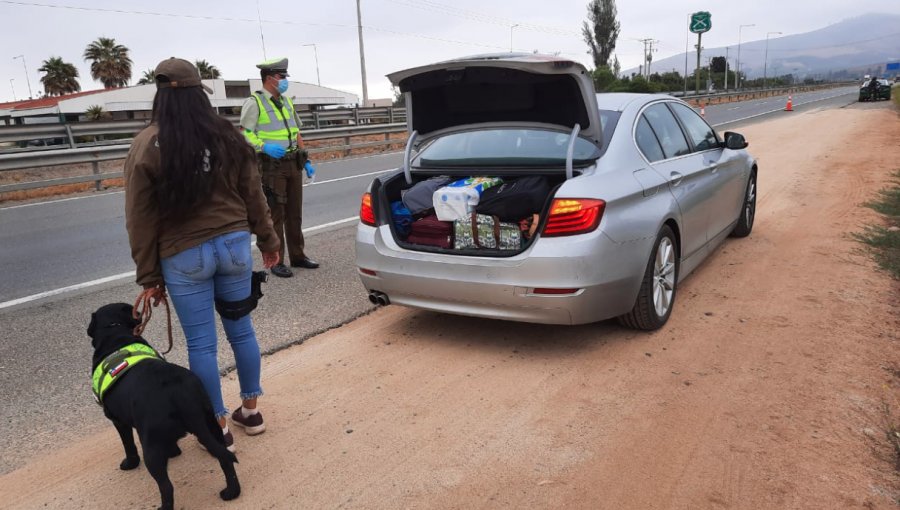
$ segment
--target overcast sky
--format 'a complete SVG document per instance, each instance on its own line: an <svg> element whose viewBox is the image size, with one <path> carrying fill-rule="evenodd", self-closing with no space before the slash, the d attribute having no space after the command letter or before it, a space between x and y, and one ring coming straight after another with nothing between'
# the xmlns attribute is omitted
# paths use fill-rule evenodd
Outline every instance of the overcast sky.
<svg viewBox="0 0 900 510"><path fill-rule="evenodd" d="M266 57L288 56L292 80L317 83L314 48L303 44L315 44L322 85L358 94L362 91L355 0L273 2L269 0L172 1L90 0L0 1L0 102L29 95L23 58L34 97L43 92L37 70L48 57L58 56L78 67L82 90L99 89L82 57L85 47L100 36L110 37L129 48L134 63L132 84L161 60L175 55L192 61L203 58L220 69L225 79L245 79L258 75L254 65L263 59L262 28ZM509 51L512 32L512 47L518 51L558 52L592 67L579 29L586 18L586 0L361 0L367 77L370 99L391 96L387 73L436 61L479 53ZM712 13L712 30L703 36L704 46L737 45L739 24L756 24L742 31L742 41L764 39L768 31L791 35L810 31L868 12L900 14L900 0L751 0L739 2L714 2L707 0L617 1L621 33L615 50L624 70L642 62L643 45L637 40L649 37L659 41L655 60L684 52L689 14L703 9Z"/></svg>

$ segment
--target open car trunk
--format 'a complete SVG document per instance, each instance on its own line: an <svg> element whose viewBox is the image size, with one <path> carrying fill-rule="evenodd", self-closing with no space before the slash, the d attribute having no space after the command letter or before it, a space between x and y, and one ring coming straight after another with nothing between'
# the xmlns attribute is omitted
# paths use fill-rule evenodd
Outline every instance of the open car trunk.
<svg viewBox="0 0 900 510"><path fill-rule="evenodd" d="M408 184L402 173L376 179L372 189L373 207L377 213L378 225L389 225L394 241L403 248L418 251L466 256L509 257L525 251L539 235L549 211L555 190L567 179L563 169L549 169L540 173L530 170L520 173L509 171L499 172L493 169L488 174L459 169L438 174L413 175L412 184ZM478 204L462 218L454 220L439 220L434 207L413 211L404 205L404 196L417 186L427 186L426 181L432 180L431 187L440 178L446 179L448 184L472 178L493 178L497 182L480 193L486 201ZM445 243L427 241L417 233L417 226L421 232L431 232L438 238L445 232L447 237ZM505 198L502 194L514 192L517 186L530 197L521 201L521 193ZM439 196L447 186L441 186L434 193ZM516 200L515 204L503 203L508 200ZM499 214L488 214L499 210L504 211Z"/></svg>

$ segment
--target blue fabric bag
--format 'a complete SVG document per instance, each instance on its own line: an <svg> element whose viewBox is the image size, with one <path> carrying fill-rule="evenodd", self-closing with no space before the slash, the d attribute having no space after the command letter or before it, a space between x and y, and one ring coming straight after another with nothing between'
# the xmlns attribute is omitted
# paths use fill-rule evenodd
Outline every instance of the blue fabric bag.
<svg viewBox="0 0 900 510"><path fill-rule="evenodd" d="M413 221L412 214L408 208L404 205L402 201L396 201L391 203L391 213L395 229L402 239L406 239L411 231L411 226Z"/></svg>

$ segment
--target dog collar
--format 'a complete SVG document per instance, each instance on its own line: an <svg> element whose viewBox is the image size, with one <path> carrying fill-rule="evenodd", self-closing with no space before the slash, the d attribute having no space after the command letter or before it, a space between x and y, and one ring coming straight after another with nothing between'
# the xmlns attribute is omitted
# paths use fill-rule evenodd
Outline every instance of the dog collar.
<svg viewBox="0 0 900 510"><path fill-rule="evenodd" d="M141 343L132 343L116 351L104 358L93 371L92 382L92 390L96 402L101 405L105 394L125 373L138 363L147 359L164 359L152 347Z"/></svg>

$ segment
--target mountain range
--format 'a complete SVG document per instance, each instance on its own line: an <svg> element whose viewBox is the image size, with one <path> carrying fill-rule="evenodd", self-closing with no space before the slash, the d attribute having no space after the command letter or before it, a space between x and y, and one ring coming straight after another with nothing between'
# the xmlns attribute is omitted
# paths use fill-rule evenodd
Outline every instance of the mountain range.
<svg viewBox="0 0 900 510"><path fill-rule="evenodd" d="M810 32L768 39L768 64L765 70L766 40L743 41L740 48L741 69L748 78L782 75L790 73L800 78L809 76L821 78L867 74L884 74L885 63L900 61L900 15L870 13L836 23ZM650 68L651 72L665 72L673 70L683 74L685 67L685 53L653 61ZM707 57L726 56L726 47L716 47L703 49L701 65L707 65ZM733 69L737 62L738 46L728 46L727 54L729 69ZM696 51L688 53L687 73L692 74L696 65ZM638 68L625 70L625 75L638 72ZM696 44L696 38L692 37L692 44Z"/></svg>

